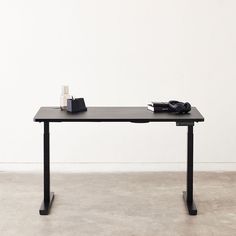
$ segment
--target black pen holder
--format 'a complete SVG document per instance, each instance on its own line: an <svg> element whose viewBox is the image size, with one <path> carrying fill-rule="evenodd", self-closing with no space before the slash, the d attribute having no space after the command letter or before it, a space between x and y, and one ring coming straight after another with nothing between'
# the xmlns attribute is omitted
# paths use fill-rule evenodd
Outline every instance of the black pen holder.
<svg viewBox="0 0 236 236"><path fill-rule="evenodd" d="M74 98L70 99L67 99L67 111L72 113L76 113L80 112L87 111L87 108L85 104L84 98L77 98L73 99Z"/></svg>

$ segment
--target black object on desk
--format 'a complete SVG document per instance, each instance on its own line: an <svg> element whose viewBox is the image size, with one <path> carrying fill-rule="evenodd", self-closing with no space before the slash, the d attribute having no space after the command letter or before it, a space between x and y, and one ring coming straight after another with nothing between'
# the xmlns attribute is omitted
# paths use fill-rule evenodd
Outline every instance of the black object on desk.
<svg viewBox="0 0 236 236"><path fill-rule="evenodd" d="M87 112L71 114L56 107L41 107L34 118L34 122L44 122L44 198L39 213L42 215L48 215L51 207L54 196L54 192L50 192L50 155L49 132L49 126L50 122L131 122L136 123L159 122L175 122L177 126L188 126L187 139L187 190L183 192L183 197L187 208L190 215L197 215L197 210L193 198L193 127L196 122L203 122L204 118L194 106L189 114L162 113L153 113L148 111L146 107L88 107Z"/></svg>
<svg viewBox="0 0 236 236"><path fill-rule="evenodd" d="M181 114L190 112L191 110L191 104L187 102L180 102L175 100L171 100L168 102L152 102L149 104L148 105L148 110L150 110L154 112L173 112Z"/></svg>
<svg viewBox="0 0 236 236"><path fill-rule="evenodd" d="M70 99L67 99L67 111L72 113L76 113L80 112L87 111L87 108L84 101L84 98L75 98Z"/></svg>

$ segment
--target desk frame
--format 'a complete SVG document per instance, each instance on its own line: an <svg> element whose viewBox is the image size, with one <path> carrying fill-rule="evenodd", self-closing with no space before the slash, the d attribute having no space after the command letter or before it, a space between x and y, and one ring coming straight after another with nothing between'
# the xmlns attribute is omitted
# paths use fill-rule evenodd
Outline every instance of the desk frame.
<svg viewBox="0 0 236 236"><path fill-rule="evenodd" d="M195 203L193 199L193 157L194 137L193 132L194 122L180 122L176 122L177 127L178 126L187 126L188 131L187 134L187 166L186 191L183 192L183 197L186 207L188 211L189 215L197 215L197 209ZM43 200L39 211L40 215L47 215L51 212L50 211L54 198L54 193L50 191L50 131L49 133L50 127L49 128L50 122L46 121L42 123L44 123L44 143L43 141L44 149L44 198Z"/></svg>

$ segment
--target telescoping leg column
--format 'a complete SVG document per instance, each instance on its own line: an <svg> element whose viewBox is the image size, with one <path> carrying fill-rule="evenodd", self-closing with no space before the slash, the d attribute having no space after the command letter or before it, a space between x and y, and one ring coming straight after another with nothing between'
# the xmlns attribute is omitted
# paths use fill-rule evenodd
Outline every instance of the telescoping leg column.
<svg viewBox="0 0 236 236"><path fill-rule="evenodd" d="M193 199L193 153L194 137L193 132L194 122L187 123L183 123L179 122L181 123L177 123L177 126L186 126L188 127L187 140L187 179L186 177L187 187L186 185L187 190L183 192L183 197L186 207L188 211L189 215L197 215L197 209L195 203Z"/></svg>
<svg viewBox="0 0 236 236"><path fill-rule="evenodd" d="M48 215L50 211L54 197L54 193L52 192L50 192L50 141L49 126L49 122L44 122L44 198L43 200L39 211L40 215Z"/></svg>
<svg viewBox="0 0 236 236"><path fill-rule="evenodd" d="M190 215L197 215L197 209L195 203L193 199L193 125L189 125L188 128L188 133L187 138L188 136L187 145L187 191L184 191L183 193L183 197L187 208Z"/></svg>

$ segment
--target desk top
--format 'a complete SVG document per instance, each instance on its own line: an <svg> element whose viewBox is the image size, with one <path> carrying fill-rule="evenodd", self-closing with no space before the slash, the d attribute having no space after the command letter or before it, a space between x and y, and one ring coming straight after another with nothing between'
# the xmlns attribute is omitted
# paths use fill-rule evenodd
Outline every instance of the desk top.
<svg viewBox="0 0 236 236"><path fill-rule="evenodd" d="M200 122L205 121L203 117L197 109L198 108L192 107L191 113L185 114L178 114L165 112L161 113L154 113L151 111L147 110L147 107L88 107L88 111L77 113L70 113L66 111L61 111L60 107L41 107L35 116L34 119L35 122L135 122L139 123L152 122Z"/></svg>

